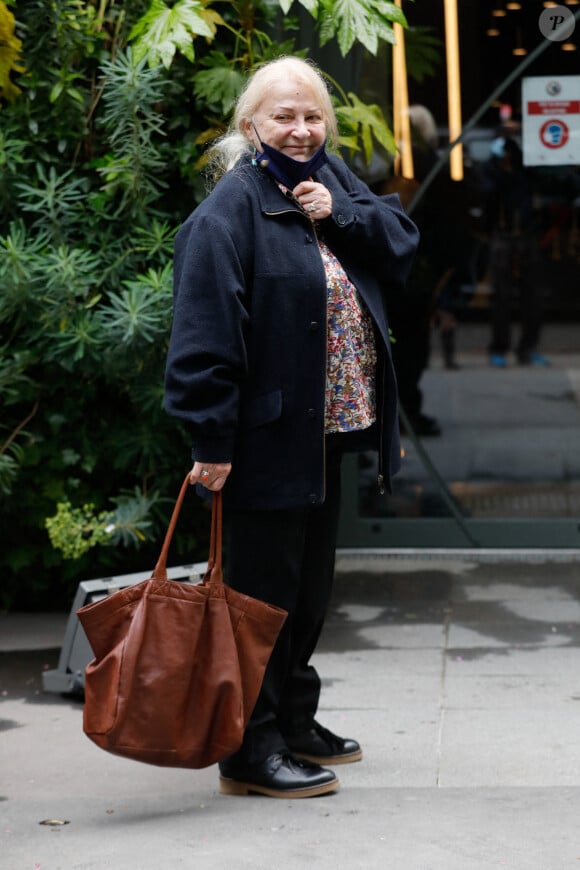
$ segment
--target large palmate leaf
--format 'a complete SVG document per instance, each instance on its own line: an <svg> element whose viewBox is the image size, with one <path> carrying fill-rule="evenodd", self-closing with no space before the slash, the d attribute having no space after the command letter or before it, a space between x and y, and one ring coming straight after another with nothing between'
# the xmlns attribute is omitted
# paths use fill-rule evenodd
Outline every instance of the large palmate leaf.
<svg viewBox="0 0 580 870"><path fill-rule="evenodd" d="M371 54L376 55L381 41L394 42L393 21L406 27L407 23L403 12L396 4L382 0L320 0L316 17L318 18L321 46L336 37L342 55L346 56L355 42L360 42Z"/></svg>
<svg viewBox="0 0 580 870"><path fill-rule="evenodd" d="M245 81L245 77L241 70L234 68L223 52L212 51L205 62L211 62L211 67L196 74L194 80L194 91L196 96L206 101L208 105L218 111L224 116L229 115L239 95Z"/></svg>
<svg viewBox="0 0 580 870"><path fill-rule="evenodd" d="M207 10L199 0L180 0L171 8L162 0L152 0L149 10L135 25L131 31L129 38L134 41L134 54L137 62L146 56L150 65L155 66L162 63L166 68L170 67L176 51L179 50L190 62L194 60L193 36L199 35L210 39L214 37L218 15Z"/></svg>
<svg viewBox="0 0 580 870"><path fill-rule="evenodd" d="M380 143L384 149L390 153L395 153L396 145L393 135L386 122L381 108L377 105L368 105L359 100L355 94L351 92L347 95L351 103L337 106L335 110L341 128L346 127L347 131L346 135L341 135L340 140L341 144L355 152L361 143L366 161L370 161L374 148L373 138Z"/></svg>

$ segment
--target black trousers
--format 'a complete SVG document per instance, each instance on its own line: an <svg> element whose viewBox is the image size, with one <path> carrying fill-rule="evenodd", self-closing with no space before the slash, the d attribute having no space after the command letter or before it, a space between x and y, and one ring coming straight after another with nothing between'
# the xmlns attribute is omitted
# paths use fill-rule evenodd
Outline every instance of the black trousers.
<svg viewBox="0 0 580 870"><path fill-rule="evenodd" d="M524 232L521 236L514 238L498 235L492 239L490 253L490 274L493 290L491 310L491 334L490 352L505 354L512 348L512 312L516 290L519 290L519 302L520 335L515 350L521 361L526 363L528 354L535 350L539 342L543 313L542 309L541 286L536 277L537 261L536 248L529 233Z"/></svg>
<svg viewBox="0 0 580 870"><path fill-rule="evenodd" d="M423 395L420 385L421 377L429 365L431 332L431 306L430 299L425 299L417 295L408 299L399 299L389 304L389 321L396 341L392 345L392 356L397 378L399 401L410 418L417 417L422 411Z"/></svg>
<svg viewBox="0 0 580 870"><path fill-rule="evenodd" d="M289 612L269 662L261 691L246 732L243 744L236 758L245 763L258 763L271 754L285 748L285 738L309 730L317 709L321 684L318 674L310 662L323 626L332 590L340 501L340 469L343 450L340 434L326 437L326 496L323 504L299 509L263 511L233 511L224 513L225 537L225 578L227 583L239 591L283 608Z"/></svg>

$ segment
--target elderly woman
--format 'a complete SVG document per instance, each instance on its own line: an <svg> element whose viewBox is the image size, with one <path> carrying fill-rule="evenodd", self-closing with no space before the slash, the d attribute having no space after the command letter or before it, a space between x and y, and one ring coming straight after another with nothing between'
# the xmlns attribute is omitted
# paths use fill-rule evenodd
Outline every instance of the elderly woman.
<svg viewBox="0 0 580 870"><path fill-rule="evenodd" d="M379 488L388 487L399 462L396 386L390 352L385 294L401 292L411 265L417 241L417 229L405 215L396 196L375 197L338 157L325 153L327 140L336 145L336 122L326 84L312 63L288 56L264 65L251 77L238 103L232 130L215 145L213 163L221 180L180 229L176 239L174 317L166 373L166 408L189 425L193 447L191 482L213 492L223 488L226 581L242 592L286 609L289 614L269 663L262 689L239 752L220 763L221 793L243 795L254 792L276 797L297 798L329 793L338 788L338 777L327 766L360 760L363 751L355 740L339 737L315 721L321 681L310 661L322 628L331 593L340 499L340 462L345 451L377 449L379 454Z"/></svg>

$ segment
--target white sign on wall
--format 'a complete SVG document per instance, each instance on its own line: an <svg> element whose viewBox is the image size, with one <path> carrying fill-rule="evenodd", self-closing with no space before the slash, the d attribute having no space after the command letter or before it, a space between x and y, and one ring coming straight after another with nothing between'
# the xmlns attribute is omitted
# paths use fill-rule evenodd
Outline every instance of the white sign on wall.
<svg viewBox="0 0 580 870"><path fill-rule="evenodd" d="M526 166L580 164L580 76L528 77L522 80L522 129L523 161Z"/></svg>

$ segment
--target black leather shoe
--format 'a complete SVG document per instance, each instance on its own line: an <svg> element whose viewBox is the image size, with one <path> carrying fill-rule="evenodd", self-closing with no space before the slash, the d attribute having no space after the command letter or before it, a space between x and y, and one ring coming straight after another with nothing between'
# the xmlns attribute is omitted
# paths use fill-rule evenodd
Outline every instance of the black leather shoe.
<svg viewBox="0 0 580 870"><path fill-rule="evenodd" d="M230 766L227 761L220 763L220 790L221 794L243 796L253 793L279 798L305 798L323 795L339 789L339 782L334 773L318 765L297 759L287 752L276 752L257 765L242 765L235 763Z"/></svg>
<svg viewBox="0 0 580 870"><path fill-rule="evenodd" d="M330 763L334 764L349 763L361 760L362 756L362 750L358 742L352 739L339 737L315 721L309 731L295 737L285 737L286 741L293 755L300 759L320 764Z"/></svg>

